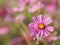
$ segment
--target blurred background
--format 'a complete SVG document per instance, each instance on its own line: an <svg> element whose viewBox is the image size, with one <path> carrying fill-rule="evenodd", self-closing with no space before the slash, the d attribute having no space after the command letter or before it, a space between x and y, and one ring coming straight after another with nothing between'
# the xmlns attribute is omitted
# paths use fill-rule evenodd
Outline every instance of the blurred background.
<svg viewBox="0 0 60 45"><path fill-rule="evenodd" d="M0 45L60 45L60 0L0 0ZM46 15L47 15L51 17L53 21L51 25L53 26L55 31L52 33L51 34L51 35L46 38L43 38L41 42L39 43L36 41L37 39L34 40L33 38L35 37L31 35L33 34L30 33L30 28L29 30L28 24L33 21L32 17L35 16L41 15L39 14Z"/></svg>

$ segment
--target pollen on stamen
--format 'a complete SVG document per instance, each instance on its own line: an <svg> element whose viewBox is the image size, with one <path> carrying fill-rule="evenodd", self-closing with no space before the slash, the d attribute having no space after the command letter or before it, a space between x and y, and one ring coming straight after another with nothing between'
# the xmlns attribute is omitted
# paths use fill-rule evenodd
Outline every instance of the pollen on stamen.
<svg viewBox="0 0 60 45"><path fill-rule="evenodd" d="M39 23L38 28L43 29L44 29L45 25L44 27L44 24L40 24Z"/></svg>

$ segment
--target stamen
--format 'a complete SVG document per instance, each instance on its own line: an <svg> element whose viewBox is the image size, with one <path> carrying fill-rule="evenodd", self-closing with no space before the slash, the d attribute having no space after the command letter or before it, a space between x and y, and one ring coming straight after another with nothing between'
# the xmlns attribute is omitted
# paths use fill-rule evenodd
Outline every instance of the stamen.
<svg viewBox="0 0 60 45"><path fill-rule="evenodd" d="M44 24L40 24L37 26L41 29L44 29L45 25L44 27Z"/></svg>

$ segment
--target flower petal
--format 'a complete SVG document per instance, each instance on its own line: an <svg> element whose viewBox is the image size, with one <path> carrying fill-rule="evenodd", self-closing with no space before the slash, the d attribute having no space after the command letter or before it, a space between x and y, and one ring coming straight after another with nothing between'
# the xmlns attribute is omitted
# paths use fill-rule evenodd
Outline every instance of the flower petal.
<svg viewBox="0 0 60 45"><path fill-rule="evenodd" d="M30 36L32 37L36 37L36 36L39 32L39 30L30 30Z"/></svg>
<svg viewBox="0 0 60 45"><path fill-rule="evenodd" d="M48 26L46 27L49 32L53 32L54 30L55 29L51 26Z"/></svg>
<svg viewBox="0 0 60 45"><path fill-rule="evenodd" d="M45 25L47 25L51 23L52 21L53 20L49 17L45 17L44 22Z"/></svg>
<svg viewBox="0 0 60 45"><path fill-rule="evenodd" d="M39 21L37 17L35 15L33 18L34 22L39 23Z"/></svg>
<svg viewBox="0 0 60 45"><path fill-rule="evenodd" d="M30 23L29 26L30 30L34 31L37 30L37 24L35 23Z"/></svg>
<svg viewBox="0 0 60 45"><path fill-rule="evenodd" d="M43 30L40 30L40 37L44 36L43 35Z"/></svg>
<svg viewBox="0 0 60 45"><path fill-rule="evenodd" d="M38 42L40 39L39 40L40 36L39 37L40 34L40 30L36 36Z"/></svg>
<svg viewBox="0 0 60 45"><path fill-rule="evenodd" d="M36 36L37 38L40 34L40 31L39 31Z"/></svg>
<svg viewBox="0 0 60 45"><path fill-rule="evenodd" d="M44 32L44 37L46 37L51 34L45 29Z"/></svg>
<svg viewBox="0 0 60 45"><path fill-rule="evenodd" d="M40 23L42 23L43 19L43 16L41 15L38 16L39 22Z"/></svg>

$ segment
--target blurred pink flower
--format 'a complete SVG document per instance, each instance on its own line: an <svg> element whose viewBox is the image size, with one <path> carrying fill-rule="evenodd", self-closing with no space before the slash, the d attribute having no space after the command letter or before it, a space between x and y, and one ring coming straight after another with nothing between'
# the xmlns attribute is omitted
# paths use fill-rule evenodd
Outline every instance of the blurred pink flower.
<svg viewBox="0 0 60 45"><path fill-rule="evenodd" d="M11 45L24 45L26 43L24 39L22 38L15 38L11 41Z"/></svg>
<svg viewBox="0 0 60 45"><path fill-rule="evenodd" d="M52 5L48 5L47 4L46 9L47 12L52 14L53 13L56 11L56 6L51 4Z"/></svg>
<svg viewBox="0 0 60 45"><path fill-rule="evenodd" d="M28 2L30 5L36 2L38 0L28 0Z"/></svg>
<svg viewBox="0 0 60 45"><path fill-rule="evenodd" d="M18 11L21 12L25 9L24 5L23 7L18 8Z"/></svg>
<svg viewBox="0 0 60 45"><path fill-rule="evenodd" d="M33 18L34 22L30 23L29 26L30 29L33 33L34 34L30 33L31 34L34 36L35 34L35 37L43 37L41 36L46 37L51 34L48 32L53 32L54 30L55 29L51 26L48 25L52 22L52 19L50 17L44 16L43 18L43 15L39 15L38 17L34 16Z"/></svg>
<svg viewBox="0 0 60 45"><path fill-rule="evenodd" d="M12 19L11 15L7 15L4 19L4 22L8 22L12 21Z"/></svg>
<svg viewBox="0 0 60 45"><path fill-rule="evenodd" d="M23 11L25 7L13 7L15 8L11 8L9 11L10 13L21 12Z"/></svg>
<svg viewBox="0 0 60 45"><path fill-rule="evenodd" d="M7 10L11 13L14 13L18 11L18 8L14 8L16 7L12 8L11 8Z"/></svg>
<svg viewBox="0 0 60 45"><path fill-rule="evenodd" d="M28 0L19 0L19 5L21 6L25 6L27 4Z"/></svg>
<svg viewBox="0 0 60 45"><path fill-rule="evenodd" d="M0 30L0 35L4 35L8 33L9 33L10 29L10 27L8 26L3 26L5 27L1 27Z"/></svg>
<svg viewBox="0 0 60 45"><path fill-rule="evenodd" d="M20 0L19 3L20 6L24 6L32 4L36 2L38 0Z"/></svg>
<svg viewBox="0 0 60 45"><path fill-rule="evenodd" d="M8 13L7 8L6 7L2 7L1 9L0 7L0 15L1 17L5 17Z"/></svg>
<svg viewBox="0 0 60 45"><path fill-rule="evenodd" d="M53 23L55 28L59 29L60 27L60 21L59 21L55 19Z"/></svg>
<svg viewBox="0 0 60 45"><path fill-rule="evenodd" d="M45 6L40 2L39 2L36 4L32 5L32 7L28 9L29 12L34 13L37 11L38 11Z"/></svg>
<svg viewBox="0 0 60 45"><path fill-rule="evenodd" d="M0 7L0 17L4 19L4 23L5 22L11 21L11 18L13 17L11 17L13 13L11 9L6 6L5 8L5 4L4 7L3 5L1 9Z"/></svg>
<svg viewBox="0 0 60 45"><path fill-rule="evenodd" d="M53 32L55 33L51 33L53 34L45 38L47 42L52 42L57 40L58 39L56 35L56 32Z"/></svg>
<svg viewBox="0 0 60 45"><path fill-rule="evenodd" d="M45 4L50 4L57 5L58 4L58 0L39 0Z"/></svg>
<svg viewBox="0 0 60 45"><path fill-rule="evenodd" d="M58 0L51 0L51 4L57 6L58 6Z"/></svg>
<svg viewBox="0 0 60 45"><path fill-rule="evenodd" d="M24 20L25 22L25 15L21 14L19 15L15 17L14 17L13 21L18 24L23 22Z"/></svg>
<svg viewBox="0 0 60 45"><path fill-rule="evenodd" d="M47 13L53 14L53 12L54 14L58 6L58 0L50 0L50 3L44 5L46 5L45 9L46 8Z"/></svg>

